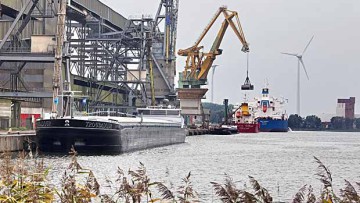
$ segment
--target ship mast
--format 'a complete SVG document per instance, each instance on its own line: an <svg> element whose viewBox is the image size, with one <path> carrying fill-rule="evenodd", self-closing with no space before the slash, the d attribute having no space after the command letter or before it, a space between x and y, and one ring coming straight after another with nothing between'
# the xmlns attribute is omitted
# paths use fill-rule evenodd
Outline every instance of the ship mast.
<svg viewBox="0 0 360 203"><path fill-rule="evenodd" d="M66 4L67 0L59 0L58 5L57 25L56 38L56 42L55 57L54 64L53 85L53 93L52 112L51 117L54 118L58 117L59 113L58 111L59 97L59 92L61 92L62 86L61 78L62 72L62 58L64 39L65 28L66 8ZM61 103L60 114L61 115L62 108L62 104Z"/></svg>

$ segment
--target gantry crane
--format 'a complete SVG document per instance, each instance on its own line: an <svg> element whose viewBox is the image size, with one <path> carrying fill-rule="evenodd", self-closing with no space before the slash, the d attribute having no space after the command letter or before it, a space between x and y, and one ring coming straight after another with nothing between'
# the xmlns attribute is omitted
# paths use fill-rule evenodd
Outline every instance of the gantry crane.
<svg viewBox="0 0 360 203"><path fill-rule="evenodd" d="M244 52L249 52L249 45L246 40L243 32L237 12L228 10L226 7L220 7L219 9L201 34L199 38L194 45L186 49L181 49L178 51L178 55L187 57L185 66L185 70L181 73L179 78L182 88L199 88L207 83L207 77L208 73L211 68L216 57L217 56L222 54L222 49L220 49L220 46L227 28L230 26L233 30L243 46L241 50ZM204 47L199 45L217 19L222 13L225 18L209 52L206 53L202 51ZM248 85L253 87L247 77ZM232 20L235 18L236 19L236 23Z"/></svg>

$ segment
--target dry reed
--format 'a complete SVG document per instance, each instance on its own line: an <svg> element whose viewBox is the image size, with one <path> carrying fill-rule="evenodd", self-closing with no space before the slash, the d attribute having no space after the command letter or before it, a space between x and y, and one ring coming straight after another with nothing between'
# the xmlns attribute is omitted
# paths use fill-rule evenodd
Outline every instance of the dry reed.
<svg viewBox="0 0 360 203"><path fill-rule="evenodd" d="M123 203L158 202L187 203L200 202L199 197L192 185L190 171L182 180L181 184L176 191L172 191L162 182L152 181L147 174L146 167L141 162L137 169L125 171L119 167L117 171L117 178L114 184L111 180L107 180L108 184L116 189L115 194L101 194L100 190L100 186L91 170L82 168L77 159L76 152L73 148L70 153L71 159L69 166L64 172L61 181L60 188L56 188L47 177L50 169L45 166L44 162L31 152L20 152L15 160L8 151L1 154L0 173L0 202L48 202L77 203L100 202L108 203L125 202ZM318 170L316 176L322 184L322 190L317 196L313 191L312 186L305 185L294 195L292 203L360 203L360 198L358 190L360 190L360 182L353 185L345 179L345 187L339 191L339 195L334 192L332 175L329 169L316 157L314 157L315 161L318 166ZM210 182L215 190L215 194L221 202L228 203L272 203L273 199L270 193L253 177L249 176L249 184L252 187L243 189L238 188L230 176L225 175L224 183ZM154 194L159 194L161 197L154 197Z"/></svg>

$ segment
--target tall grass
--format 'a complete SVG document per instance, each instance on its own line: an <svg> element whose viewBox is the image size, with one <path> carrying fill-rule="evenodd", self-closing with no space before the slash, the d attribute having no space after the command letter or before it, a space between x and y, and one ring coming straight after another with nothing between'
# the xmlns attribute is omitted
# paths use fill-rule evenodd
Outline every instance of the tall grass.
<svg viewBox="0 0 360 203"><path fill-rule="evenodd" d="M5 152L1 154L0 173L0 202L48 202L79 203L96 202L113 203L122 202L126 203L155 202L187 203L194 202L200 202L198 194L193 188L190 172L183 178L181 184L173 191L163 182L151 180L147 174L147 170L144 164L140 163L137 169L125 171L120 168L116 169L117 177L115 181L108 180L107 182L117 190L112 194L101 194L100 186L93 173L90 169L85 169L77 162L76 152L73 148L70 153L70 162L68 168L63 172L60 186L55 186L47 177L50 170L36 154L21 152L14 159L10 153ZM353 184L346 180L343 188L337 193L333 190L332 175L330 171L318 158L314 157L315 162L318 166L317 171L315 175L319 180L322 186L320 194L315 194L311 185L305 185L294 195L292 203L360 203L360 183L356 182ZM238 188L230 176L226 175L223 183L211 182L218 200L225 203L273 203L273 198L266 188L261 185L254 177L249 176L249 188Z"/></svg>

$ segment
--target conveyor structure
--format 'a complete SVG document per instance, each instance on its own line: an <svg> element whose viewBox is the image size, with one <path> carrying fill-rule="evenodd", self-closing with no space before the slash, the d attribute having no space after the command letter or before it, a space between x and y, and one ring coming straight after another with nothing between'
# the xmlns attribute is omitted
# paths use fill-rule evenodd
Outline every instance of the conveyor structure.
<svg viewBox="0 0 360 203"><path fill-rule="evenodd" d="M144 15L137 17L126 18L98 0L68 0L66 6L65 27L60 78L62 82L60 90L67 89L70 84L72 91L80 91L85 98L75 98L75 105L78 110L96 111L101 110L116 110L127 111L132 108L160 103L165 99L174 100L175 55L176 33L177 22L178 0L160 0L158 9L154 17ZM23 105L30 107L41 107L50 109L51 103L55 102L52 98L55 54L58 18L58 1L48 0L0 0L0 19L0 98L15 100L26 101ZM151 65L153 69L149 71Z"/></svg>

